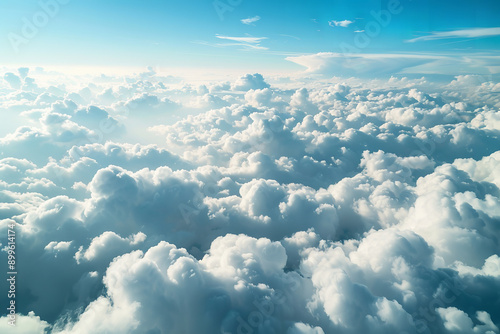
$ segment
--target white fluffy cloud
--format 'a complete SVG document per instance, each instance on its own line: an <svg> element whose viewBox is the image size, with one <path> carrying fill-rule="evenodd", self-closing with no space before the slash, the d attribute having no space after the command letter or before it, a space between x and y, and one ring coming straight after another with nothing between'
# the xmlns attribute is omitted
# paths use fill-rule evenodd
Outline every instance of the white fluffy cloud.
<svg viewBox="0 0 500 334"><path fill-rule="evenodd" d="M347 27L353 23L355 22L350 20L345 20L337 21L333 20L328 22L330 26L335 27Z"/></svg>
<svg viewBox="0 0 500 334"><path fill-rule="evenodd" d="M500 215L500 141L498 83L481 76L461 75L442 85L423 79L394 78L381 80L348 79L289 81L286 85L257 73L244 75L231 82L213 82L194 85L158 75L152 68L134 77L120 78L102 76L89 83L75 80L62 84L46 84L27 69L3 73L0 107L17 122L0 140L0 234L7 235L8 224L16 223L18 264L18 331L30 333L177 333L500 333L500 236L498 226ZM322 54L292 59L314 70L321 70L338 56ZM365 57L367 71L382 60L376 57ZM421 58L407 57L409 67L423 63ZM7 258L2 240L2 257Z"/></svg>
<svg viewBox="0 0 500 334"><path fill-rule="evenodd" d="M262 75L258 73L254 73L256 74L248 74L240 78L232 85L232 89L239 91L237 90L247 91L251 89L261 89L270 88L269 84L265 81Z"/></svg>

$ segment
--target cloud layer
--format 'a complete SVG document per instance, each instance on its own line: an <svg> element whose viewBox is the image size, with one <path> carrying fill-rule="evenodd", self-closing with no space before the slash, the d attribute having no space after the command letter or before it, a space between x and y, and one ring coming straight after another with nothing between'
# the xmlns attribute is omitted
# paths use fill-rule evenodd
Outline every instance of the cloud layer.
<svg viewBox="0 0 500 334"><path fill-rule="evenodd" d="M40 82L25 69L4 73L0 88L0 109L7 116L24 124L0 137L1 156L0 163L0 234L7 235L7 225L16 223L18 260L18 330L33 333L201 333L500 333L500 173L500 147L499 84L481 76L461 75L446 83L401 77L382 80L274 81L258 73L247 74L230 82L174 83L152 71L124 78L99 77L85 83L67 76L65 84ZM5 310L0 321L0 329L7 331ZM258 44L260 40L238 40L226 37L236 42Z"/></svg>

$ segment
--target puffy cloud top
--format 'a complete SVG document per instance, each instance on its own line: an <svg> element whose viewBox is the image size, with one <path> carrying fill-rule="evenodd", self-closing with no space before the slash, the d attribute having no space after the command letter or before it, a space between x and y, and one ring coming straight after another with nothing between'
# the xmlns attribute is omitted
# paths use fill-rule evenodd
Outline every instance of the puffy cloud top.
<svg viewBox="0 0 500 334"><path fill-rule="evenodd" d="M271 86L267 83L266 83L262 75L258 73L254 73L256 74L248 74L240 78L232 85L232 89L238 91L247 91L251 89L261 89L268 88Z"/></svg>

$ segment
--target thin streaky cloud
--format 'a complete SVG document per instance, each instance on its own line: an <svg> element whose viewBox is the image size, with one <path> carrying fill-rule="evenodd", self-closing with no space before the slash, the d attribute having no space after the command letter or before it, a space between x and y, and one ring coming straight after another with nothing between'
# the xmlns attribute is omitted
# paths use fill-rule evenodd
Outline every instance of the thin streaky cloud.
<svg viewBox="0 0 500 334"><path fill-rule="evenodd" d="M193 43L210 46L215 47L225 47L238 46L243 47L243 50L268 50L268 48L260 45L260 42L268 37L234 37L230 36L216 35L217 38L232 42L222 43L213 43L205 41L193 41Z"/></svg>
<svg viewBox="0 0 500 334"><path fill-rule="evenodd" d="M247 19L242 19L241 21L243 24L250 25L260 20L261 19L260 16L253 16L255 17L245 18Z"/></svg>
<svg viewBox="0 0 500 334"><path fill-rule="evenodd" d="M264 50L268 50L268 48L263 46L250 44L242 43L226 43L224 44L219 44L217 45L224 46L241 46L245 48L245 49Z"/></svg>
<svg viewBox="0 0 500 334"><path fill-rule="evenodd" d="M258 44L263 40L268 38L266 37L235 37L220 35L216 35L217 38L226 40L230 40L242 43L249 44Z"/></svg>
<svg viewBox="0 0 500 334"><path fill-rule="evenodd" d="M247 49L262 50L269 50L267 49L269 48L258 45L243 43L212 43L205 41L192 41L192 43L203 45L220 48L235 46L241 46L245 48L243 49L249 50Z"/></svg>
<svg viewBox="0 0 500 334"><path fill-rule="evenodd" d="M476 38L483 37L500 36L500 27L495 27L493 28L477 28L457 30L452 31L438 32L434 32L429 35L419 37L405 41L411 43L415 42L424 41L444 39L457 38Z"/></svg>
<svg viewBox="0 0 500 334"><path fill-rule="evenodd" d="M287 37L292 38L296 40L300 40L302 39L296 36L285 34L279 34L279 36Z"/></svg>

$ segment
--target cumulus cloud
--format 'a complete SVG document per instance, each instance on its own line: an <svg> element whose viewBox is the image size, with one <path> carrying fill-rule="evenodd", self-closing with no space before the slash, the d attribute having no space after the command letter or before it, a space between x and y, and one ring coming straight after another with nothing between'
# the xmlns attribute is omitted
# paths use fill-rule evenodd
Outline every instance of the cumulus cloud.
<svg viewBox="0 0 500 334"><path fill-rule="evenodd" d="M263 76L258 73L254 73L256 74L248 74L239 78L232 86L233 91L234 90L247 91L251 89L262 89L269 88L270 86L265 80Z"/></svg>
<svg viewBox="0 0 500 334"><path fill-rule="evenodd" d="M17 315L16 325L15 330L16 333L29 334L41 334L46 332L51 326L47 322L42 320L32 312L30 312L26 315ZM7 333L12 330L13 326L8 324L8 320L7 317L0 317L0 328L2 332Z"/></svg>
<svg viewBox="0 0 500 334"><path fill-rule="evenodd" d="M481 311L477 312L476 316L480 324L474 325L472 321L466 313L458 309L453 307L447 308L439 308L438 311L439 316L444 320L444 326L447 333L494 333L499 331L498 327L492 322L490 316L487 312Z"/></svg>
<svg viewBox="0 0 500 334"><path fill-rule="evenodd" d="M126 252L122 249L142 243L146 239L146 235L140 232L127 238L122 238L114 232L108 231L92 240L87 250L84 251L82 247L75 255L75 258L78 264L82 261L90 261L103 258L103 252L107 253L111 257L108 261L114 257L112 253L119 254ZM58 245L51 248L59 247L59 243ZM66 243L64 248L67 248Z"/></svg>
<svg viewBox="0 0 500 334"><path fill-rule="evenodd" d="M426 78L393 77L387 80L345 79L277 81L258 73L244 75L230 82L166 83L153 68L126 79L99 76L94 82L51 86L40 82L25 91L28 70L19 70L20 89L6 83L0 93L0 104L24 121L0 138L0 235L15 223L18 261L18 330L27 333L289 333L498 333L500 325L500 264L499 255L500 161L497 83L484 76L459 75L441 84ZM317 58L339 59L329 54L300 59L312 69L324 69ZM7 313L2 311L0 330L4 330ZM8 291L7 282L1 282L0 289ZM1 304L9 303L6 295L2 295ZM7 257L3 240L1 255ZM367 59L380 62L376 56Z"/></svg>

